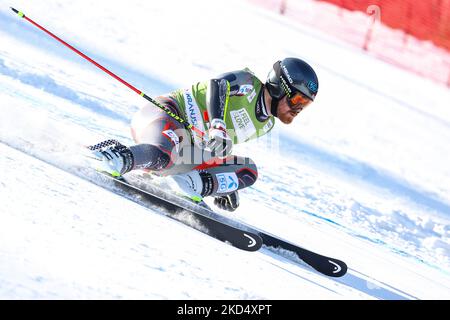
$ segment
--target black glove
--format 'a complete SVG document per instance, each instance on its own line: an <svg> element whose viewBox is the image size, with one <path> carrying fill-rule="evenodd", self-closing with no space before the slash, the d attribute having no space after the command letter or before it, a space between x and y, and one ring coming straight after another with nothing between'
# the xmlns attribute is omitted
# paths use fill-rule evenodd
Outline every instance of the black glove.
<svg viewBox="0 0 450 320"><path fill-rule="evenodd" d="M238 208L239 204L239 196L237 190L232 193L227 195L216 197L215 196L214 203L215 205L221 209L229 211L234 211Z"/></svg>

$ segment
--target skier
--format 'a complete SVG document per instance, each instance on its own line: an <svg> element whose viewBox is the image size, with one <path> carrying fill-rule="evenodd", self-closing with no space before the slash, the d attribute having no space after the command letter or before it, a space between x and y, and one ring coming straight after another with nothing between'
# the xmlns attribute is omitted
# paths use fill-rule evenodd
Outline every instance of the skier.
<svg viewBox="0 0 450 320"><path fill-rule="evenodd" d="M176 91L156 99L170 112L186 120L195 127L206 133L206 139L202 138L193 131L187 129L164 111L149 103L134 115L131 125L132 136L136 144L128 147L114 140L109 140L92 147L94 157L101 162L101 170L118 177L134 169L146 170L162 176L167 176L176 192L196 202L201 202L205 196L213 196L215 205L225 210L234 211L239 205L238 191L254 184L258 176L256 164L249 158L231 155L233 144L245 142L259 137L270 131L275 124L274 117L289 125L297 115L314 100L318 90L318 79L312 67L302 60L294 57L275 62L264 84L248 69L225 73L206 82L197 83L188 89Z"/></svg>

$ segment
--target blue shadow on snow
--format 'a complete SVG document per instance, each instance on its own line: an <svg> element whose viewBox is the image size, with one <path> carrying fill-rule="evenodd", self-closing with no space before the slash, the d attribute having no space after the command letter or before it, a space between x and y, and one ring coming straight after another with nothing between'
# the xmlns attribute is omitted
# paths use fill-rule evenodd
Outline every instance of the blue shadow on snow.
<svg viewBox="0 0 450 320"><path fill-rule="evenodd" d="M125 116L113 111L100 102L82 96L70 88L57 84L51 77L28 73L24 73L8 67L4 64L4 61L0 59L0 73L17 79L23 83L36 87L54 95L71 101L97 113L125 122L129 123L129 117ZM42 48L67 60L82 64L88 65L92 67L93 72L102 72L85 60L35 27L19 18L13 13L9 14L0 11L0 25L3 31L18 39L23 39L27 44ZM120 62L107 59L95 55L84 49L82 45L70 39L64 39L82 51L87 55L120 76L126 74L126 81L141 86L141 90L146 89L151 90L151 94L158 95L172 90L173 86L153 77L135 70L131 67ZM130 95L135 94L130 91ZM105 74L104 77L110 77Z"/></svg>
<svg viewBox="0 0 450 320"><path fill-rule="evenodd" d="M281 150L290 156L294 153L299 155L303 158L311 159L315 165L328 171L337 171L361 180L364 182L386 190L401 197L405 197L418 204L443 213L447 215L450 214L450 205L438 199L431 194L423 190L417 189L412 186L407 182L386 172L374 168L368 164L357 160L342 158L334 154L304 142L298 139L294 139L283 133L280 143Z"/></svg>
<svg viewBox="0 0 450 320"><path fill-rule="evenodd" d="M2 59L0 57L0 74L6 75L18 80L23 83L34 87L56 96L73 102L99 114L125 122L129 122L129 119L111 110L104 106L99 102L86 98L82 97L75 91L62 85L57 84L51 77L29 73L23 73L7 67Z"/></svg>

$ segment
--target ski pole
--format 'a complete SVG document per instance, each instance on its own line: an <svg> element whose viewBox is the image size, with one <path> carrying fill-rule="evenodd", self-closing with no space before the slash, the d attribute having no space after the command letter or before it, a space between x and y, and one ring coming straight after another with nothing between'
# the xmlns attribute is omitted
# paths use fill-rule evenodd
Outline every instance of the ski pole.
<svg viewBox="0 0 450 320"><path fill-rule="evenodd" d="M16 13L19 17L23 18L52 37L82 57L96 66L100 69L126 86L167 113L170 117L182 124L188 129L192 130L201 138L206 138L205 133L186 121L186 120L178 116L166 108L160 103L152 98L148 96L143 92L130 84L95 61L80 51L63 40L40 25L28 17L22 12L10 7L12 11Z"/></svg>

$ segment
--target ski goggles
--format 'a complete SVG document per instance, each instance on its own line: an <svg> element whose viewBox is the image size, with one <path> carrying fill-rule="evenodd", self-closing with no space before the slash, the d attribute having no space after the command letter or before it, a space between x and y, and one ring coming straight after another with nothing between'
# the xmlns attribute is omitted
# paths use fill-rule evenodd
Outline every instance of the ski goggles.
<svg viewBox="0 0 450 320"><path fill-rule="evenodd" d="M287 95L287 101L290 108L295 111L300 111L307 106L313 101L303 94L298 91L293 94L289 95Z"/></svg>

